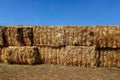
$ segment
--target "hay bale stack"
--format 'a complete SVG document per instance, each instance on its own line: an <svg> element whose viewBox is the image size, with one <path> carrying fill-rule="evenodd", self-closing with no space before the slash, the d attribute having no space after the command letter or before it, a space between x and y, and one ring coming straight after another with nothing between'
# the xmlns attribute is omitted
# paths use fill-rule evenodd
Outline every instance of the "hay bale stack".
<svg viewBox="0 0 120 80"><path fill-rule="evenodd" d="M65 30L66 41L65 41L67 46L71 45L75 46L73 45L77 46L75 45L80 46L89 46L93 45L93 35L92 28L87 26L64 26Z"/></svg>
<svg viewBox="0 0 120 80"><path fill-rule="evenodd" d="M65 45L65 38L64 33L64 29L61 28L63 27L59 27L51 26L53 27L41 26L36 26L38 27L33 27L34 41L34 45L39 46L48 46L49 48L49 46L53 47L57 47Z"/></svg>
<svg viewBox="0 0 120 80"><path fill-rule="evenodd" d="M38 52L36 47L28 47L30 46L24 47L15 47L9 46L11 47L3 48L2 50L1 61L5 63L16 64L36 64L38 61Z"/></svg>
<svg viewBox="0 0 120 80"><path fill-rule="evenodd" d="M24 46L32 46L33 44L33 36L34 38L33 33L33 28L29 27L24 27L22 28L23 36L23 42Z"/></svg>
<svg viewBox="0 0 120 80"><path fill-rule="evenodd" d="M100 53L100 60L99 64L100 62L100 67L120 67L120 49L117 49L113 50L115 49L111 50L102 50L101 48Z"/></svg>
<svg viewBox="0 0 120 80"><path fill-rule="evenodd" d="M97 60L98 54L97 54L94 46L90 47L78 46L67 46L65 49L65 51L64 56L62 61L64 62L64 65L72 65L86 67L96 67L97 65Z"/></svg>
<svg viewBox="0 0 120 80"><path fill-rule="evenodd" d="M95 33L94 38L95 44L97 48L120 48L120 27L118 26L95 26L94 29L94 35Z"/></svg>

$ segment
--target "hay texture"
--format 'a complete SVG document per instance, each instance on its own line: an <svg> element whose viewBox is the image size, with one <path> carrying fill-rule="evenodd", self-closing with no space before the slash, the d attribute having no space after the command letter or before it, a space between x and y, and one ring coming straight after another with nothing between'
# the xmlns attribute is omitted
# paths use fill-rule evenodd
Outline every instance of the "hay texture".
<svg viewBox="0 0 120 80"><path fill-rule="evenodd" d="M94 29L94 38L95 44L97 48L120 48L120 27L118 26L95 26Z"/></svg>
<svg viewBox="0 0 120 80"><path fill-rule="evenodd" d="M24 46L32 46L33 44L33 36L34 38L33 33L33 28L29 27L23 27L22 30L23 36L23 40L22 41Z"/></svg>
<svg viewBox="0 0 120 80"><path fill-rule="evenodd" d="M55 47L64 46L65 44L65 38L64 31L63 27L58 27L52 26L46 27L48 26L35 26L37 27L33 27L34 41L34 45L39 46L48 46Z"/></svg>
<svg viewBox="0 0 120 80"><path fill-rule="evenodd" d="M57 27L53 26L46 27L48 26L35 26L37 27L33 27L34 41L34 45L41 46L51 46L55 47L72 45L84 46L88 46L93 45L93 34L92 29L91 27L83 26L85 27L80 26L82 27L78 26L61 26Z"/></svg>
<svg viewBox="0 0 120 80"><path fill-rule="evenodd" d="M93 45L93 35L92 28L87 26L64 26L65 30L65 32L66 40L65 38L66 42L65 40L67 46L72 45L73 46L77 46L75 45L80 46L88 46Z"/></svg>
<svg viewBox="0 0 120 80"><path fill-rule="evenodd" d="M83 47L75 46L77 47L73 46L68 46L66 47L59 48L43 47L38 47L41 58L41 61L44 63L55 64L70 65L78 66L87 67L93 67L97 66L97 59L98 55L95 50L95 47L85 47L81 46Z"/></svg>
<svg viewBox="0 0 120 80"><path fill-rule="evenodd" d="M6 29L4 37L5 37L6 41L5 44L6 42L7 46L21 46L23 44L22 41L22 29L18 27L13 26L9 26L5 28L8 28Z"/></svg>
<svg viewBox="0 0 120 80"><path fill-rule="evenodd" d="M3 48L1 57L1 61L5 63L16 64L36 64L38 59L38 55L37 48L35 47L13 47L11 46L7 48Z"/></svg>
<svg viewBox="0 0 120 80"><path fill-rule="evenodd" d="M0 26L0 47L3 47L7 45L6 42L5 32L7 28L6 27Z"/></svg>
<svg viewBox="0 0 120 80"><path fill-rule="evenodd" d="M42 62L43 63L54 64L58 64L62 63L60 59L61 59L61 56L64 52L64 48L58 48L44 47L38 47L40 56L42 58L40 58Z"/></svg>
<svg viewBox="0 0 120 80"><path fill-rule="evenodd" d="M117 50L100 50L100 59L99 62L100 60L99 64L100 62L100 67L120 67L120 49L115 49Z"/></svg>
<svg viewBox="0 0 120 80"><path fill-rule="evenodd" d="M90 47L78 46L67 46L65 49L65 53L62 60L63 60L65 66L66 65L74 65L72 66L76 65L75 66L90 67L96 67L97 65L97 55L99 54L97 54L94 46Z"/></svg>

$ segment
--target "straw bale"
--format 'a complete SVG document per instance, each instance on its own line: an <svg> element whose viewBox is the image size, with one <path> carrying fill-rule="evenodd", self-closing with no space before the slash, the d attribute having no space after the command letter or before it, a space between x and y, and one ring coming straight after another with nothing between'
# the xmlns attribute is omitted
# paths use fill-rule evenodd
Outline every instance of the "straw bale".
<svg viewBox="0 0 120 80"><path fill-rule="evenodd" d="M5 32L5 35L4 35L6 39L6 42L7 46L21 46L23 44L22 41L22 29L18 27L9 26L9 28L8 26Z"/></svg>
<svg viewBox="0 0 120 80"><path fill-rule="evenodd" d="M100 50L100 67L120 67L120 49L116 49L114 50Z"/></svg>
<svg viewBox="0 0 120 80"><path fill-rule="evenodd" d="M62 56L61 55L63 54L64 50L63 48L59 48L45 47L38 47L39 51L39 52L41 56L40 55L42 63L55 64L62 64L62 59L61 61L62 57L61 59Z"/></svg>
<svg viewBox="0 0 120 80"><path fill-rule="evenodd" d="M23 34L23 38L24 46L32 46L33 44L33 29L30 27L24 27L22 28Z"/></svg>
<svg viewBox="0 0 120 80"><path fill-rule="evenodd" d="M38 61L38 55L37 48L35 47L28 47L30 46L24 47L17 47L9 46L11 47L3 48L2 50L1 61L5 63L16 64L36 64Z"/></svg>
<svg viewBox="0 0 120 80"><path fill-rule="evenodd" d="M7 45L5 34L5 32L7 28L3 26L0 26L0 46L2 47Z"/></svg>
<svg viewBox="0 0 120 80"><path fill-rule="evenodd" d="M42 59L43 63L56 64L69 65L73 65L78 66L89 67L87 66L93 67L97 66L97 56L98 58L97 54L98 55L95 50L95 47L94 46L92 47L74 46L66 46L68 47L57 48L45 47L41 47L37 48L39 49L40 56L41 54L41 61Z"/></svg>
<svg viewBox="0 0 120 80"><path fill-rule="evenodd" d="M96 67L97 65L96 66L97 60L97 54L94 46L90 47L78 46L67 46L65 49L65 53L63 54L65 54L63 58L64 65L72 65L86 67Z"/></svg>
<svg viewBox="0 0 120 80"><path fill-rule="evenodd" d="M93 35L92 28L87 26L64 26L65 30L66 41L65 41L67 46L70 45L74 45L77 46L75 45L80 46L88 46L93 45Z"/></svg>
<svg viewBox="0 0 120 80"><path fill-rule="evenodd" d="M96 47L101 48L120 48L120 27L118 26L95 26L94 28L94 32L95 36L94 34L94 41L96 42L94 42L96 46Z"/></svg>
<svg viewBox="0 0 120 80"><path fill-rule="evenodd" d="M36 26L38 27L33 27L34 41L34 45L39 46L48 46L57 47L65 45L65 38L64 33L64 29L61 28L63 27L57 27L53 26L47 27L49 26Z"/></svg>

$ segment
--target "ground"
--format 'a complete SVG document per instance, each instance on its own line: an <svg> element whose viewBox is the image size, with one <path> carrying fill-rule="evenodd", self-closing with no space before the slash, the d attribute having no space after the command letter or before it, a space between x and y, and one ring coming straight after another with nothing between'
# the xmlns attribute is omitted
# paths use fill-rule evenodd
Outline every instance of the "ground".
<svg viewBox="0 0 120 80"><path fill-rule="evenodd" d="M1 64L0 62L0 80L120 80L120 68L104 68L106 67L102 68L87 68L77 67L73 66L73 67L68 66L56 65L45 64L37 65L15 65Z"/></svg>

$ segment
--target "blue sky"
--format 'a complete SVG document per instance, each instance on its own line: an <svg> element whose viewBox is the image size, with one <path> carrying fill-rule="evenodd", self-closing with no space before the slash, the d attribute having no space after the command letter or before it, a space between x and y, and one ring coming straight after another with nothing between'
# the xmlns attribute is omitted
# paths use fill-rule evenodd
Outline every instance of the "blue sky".
<svg viewBox="0 0 120 80"><path fill-rule="evenodd" d="M0 25L120 25L120 0L0 0Z"/></svg>

